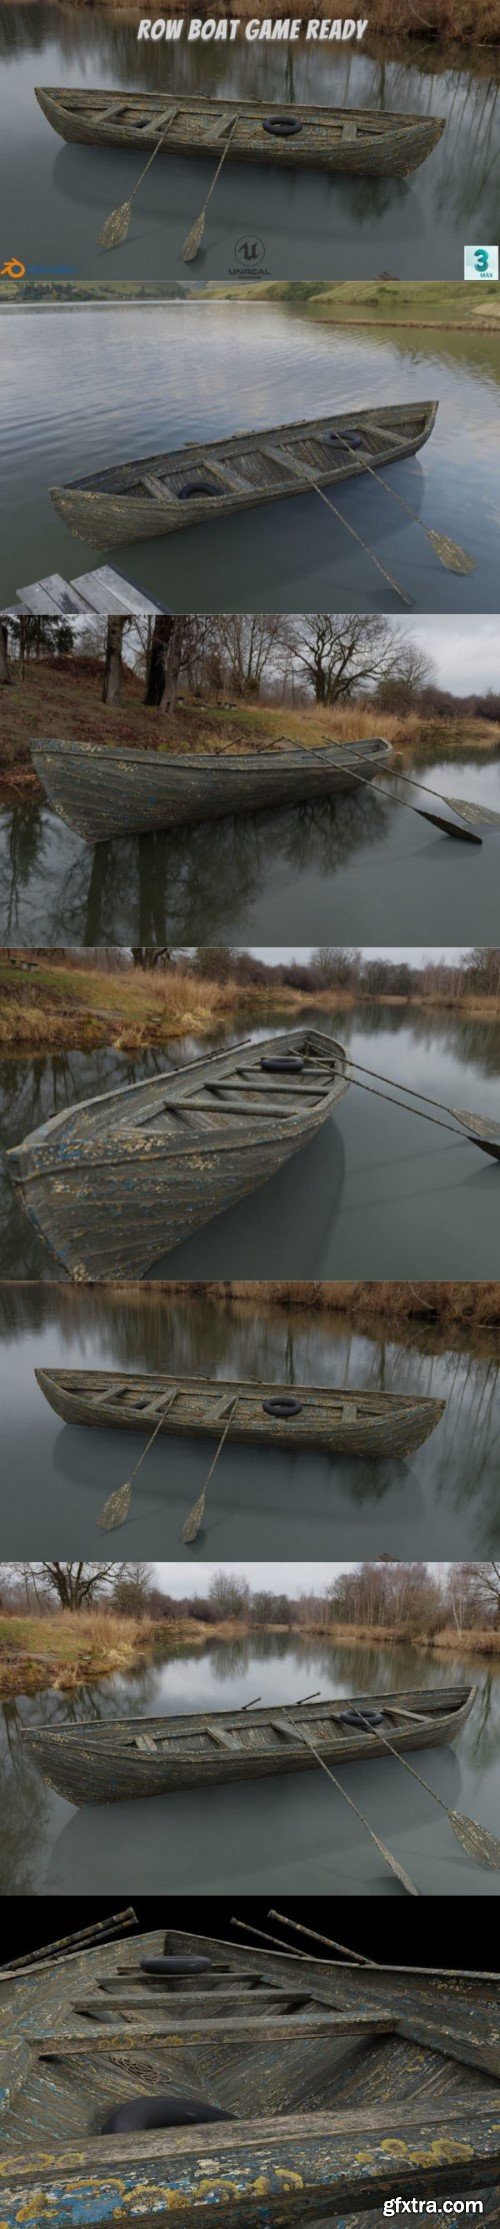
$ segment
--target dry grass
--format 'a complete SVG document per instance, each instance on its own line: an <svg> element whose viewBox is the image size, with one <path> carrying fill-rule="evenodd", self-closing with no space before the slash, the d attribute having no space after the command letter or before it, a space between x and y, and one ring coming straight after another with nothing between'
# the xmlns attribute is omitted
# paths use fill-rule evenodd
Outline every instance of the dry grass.
<svg viewBox="0 0 500 2229"><path fill-rule="evenodd" d="M28 664L24 682L19 681L17 665L12 664L13 685L0 689L0 791L19 801L44 794L30 761L30 740L38 733L65 740L92 740L110 748L128 746L167 753L171 749L178 753L245 750L261 751L280 744L284 738L318 749L322 742L346 743L382 733L402 759L412 760L435 750L452 759L471 748L497 754L500 750L500 725L464 716L432 723L423 721L416 711L401 716L382 712L369 702L323 708L314 704L297 707L248 702L199 704L183 699L165 719L143 705L143 681L128 668L124 668L121 703L115 708L101 703L102 673L99 662L71 656L66 659L41 659Z"/></svg>
<svg viewBox="0 0 500 2229"><path fill-rule="evenodd" d="M45 1615L21 1615L3 1608L0 1618L0 1696L23 1692L34 1693L49 1686L60 1691L70 1690L88 1679L124 1670L134 1665L152 1639L154 1628L151 1620L140 1620L98 1608L74 1613L61 1611Z"/></svg>
<svg viewBox="0 0 500 2229"><path fill-rule="evenodd" d="M110 1045L119 1050L139 1051L191 1032L199 1036L209 1032L218 1019L247 1007L295 1012L329 1002L324 993L311 998L287 988L252 986L244 989L238 984L207 980L186 969L166 970L157 975L140 968L107 973L89 968L75 969L56 960L27 969L23 984L23 954L16 969L0 965L0 1049L46 1050L61 1047L71 1049Z"/></svg>
<svg viewBox="0 0 500 2229"><path fill-rule="evenodd" d="M186 1299L207 1298L228 1305L256 1310L256 1291L259 1309L267 1307L296 1311L329 1313L348 1317L353 1324L375 1327L382 1320L396 1324L441 1325L448 1330L492 1328L500 1331L500 1283L441 1282L337 1281L263 1281L257 1287L250 1281L211 1281L185 1283L173 1280L167 1284L135 1288L136 1298L150 1291L155 1301L161 1293L168 1297L180 1294ZM133 1298L134 1287L127 1287L127 1297Z"/></svg>

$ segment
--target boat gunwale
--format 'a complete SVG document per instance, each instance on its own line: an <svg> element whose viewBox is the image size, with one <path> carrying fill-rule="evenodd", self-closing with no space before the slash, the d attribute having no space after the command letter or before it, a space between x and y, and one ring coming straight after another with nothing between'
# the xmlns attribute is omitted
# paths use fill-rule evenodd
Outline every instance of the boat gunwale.
<svg viewBox="0 0 500 2229"><path fill-rule="evenodd" d="M160 1733L170 1726L181 1731L190 1727L192 1734L209 1730L212 1723L236 1724L237 1731L243 1717L246 1724L257 1728L282 1712L291 1713L300 1708L300 1717L305 1723L334 1710L372 1708L376 1705L399 1707L412 1695L426 1699L421 1706L424 1715L434 1716L437 1723L461 1722L463 1713L470 1715L478 1692L477 1682L444 1689L410 1689L332 1698L323 1698L300 1706L296 1703L260 1705L251 1710L236 1706L224 1710L194 1713L175 1713L112 1719L103 1723L81 1720L76 1725L70 1720L67 1725L33 1729L25 1727L19 1729L19 1739L29 1748L36 1749L47 1742L70 1750L75 1743L80 1750L87 1736L90 1748L106 1748L118 1731L127 1735L132 1728L144 1733L153 1726ZM137 1752L138 1765L155 1762ZM441 1706L433 1708L432 1697L441 1698ZM461 1699L454 1703L453 1696Z"/></svg>
<svg viewBox="0 0 500 2229"><path fill-rule="evenodd" d="M122 461L48 489L52 499L79 494L113 496L115 501L125 503L148 502L154 511L160 507L159 500L147 495L138 497L111 485L118 474L134 471L141 477L144 470L155 473L153 468L163 466L178 470L201 469L201 459L208 459L208 469L211 456L251 453L269 438L293 445L295 439L320 439L334 427L368 425L376 418L378 423L387 420L389 433L393 426L396 440L399 420L403 424L414 412L422 421L422 432L417 434L417 442L422 446L432 432L439 405L434 399L422 401L409 399L403 403L384 403L332 413L325 413L314 419L300 419L261 428L239 429L226 436L222 434L211 440L180 443L178 448L152 452ZM238 509L257 501L273 500L273 486L243 493L232 507ZM222 491L209 499L215 516L230 497ZM331 475L318 466L316 477L337 478L332 458ZM360 474L365 467L352 462L346 476ZM298 475L297 483L286 491L290 496L302 492ZM165 507L176 501L165 492ZM401 440L401 455L405 449ZM278 480L279 464L275 473Z"/></svg>
<svg viewBox="0 0 500 2229"><path fill-rule="evenodd" d="M225 95L160 91L146 87L142 92L116 88L57 87L34 85L34 93L42 108L45 97L53 103L75 100L77 104L114 101L121 107L136 104L141 107L157 105L162 113L171 97L181 109L211 116L213 110L241 111L251 120L274 115L293 114L294 119L318 123L324 119L327 126L338 119L364 124L368 118L376 137L389 138L393 127L406 127L409 137L417 127L423 136L435 126L445 130L447 119L433 114L429 116L410 111L390 111L365 107L348 107L344 104L259 100L258 96L240 97Z"/></svg>
<svg viewBox="0 0 500 2229"><path fill-rule="evenodd" d="M72 738L36 738L31 739L29 747L32 757L46 753L63 754L63 761L78 756L98 762L102 759L110 769L122 764L168 772L203 773L212 770L214 764L228 775L234 769L262 771L280 768L286 771L292 761L305 770L309 764L324 765L331 758L333 770L343 770L340 761L354 765L356 757L376 755L378 763L388 764L393 755L393 745L385 737L361 738L344 745L334 742L306 744L287 742L287 750L269 747L237 751L218 748L201 751L172 751L169 747L160 753L151 746L132 746Z"/></svg>
<svg viewBox="0 0 500 2229"><path fill-rule="evenodd" d="M57 1385L67 1377L79 1377L83 1380L96 1375L109 1382L146 1385L161 1392L164 1385L176 1385L180 1395L189 1398L203 1397L204 1392L212 1392L215 1399L234 1392L258 1398L263 1394L277 1395L327 1405L343 1402L380 1402L388 1405L389 1414L412 1412L417 1408L428 1411L438 1409L443 1414L446 1407L446 1396L388 1392L377 1393L377 1389L319 1385L294 1381L292 1388L284 1380L245 1380L239 1376L234 1379L219 1378L187 1377L185 1373L161 1372L132 1372L115 1370L91 1371L74 1369L69 1365L56 1366L44 1365L33 1371L38 1383L46 1379ZM62 1384L61 1391L78 1396L78 1388ZM376 1414L384 1415L384 1406ZM97 1399L101 1397L97 1388Z"/></svg>

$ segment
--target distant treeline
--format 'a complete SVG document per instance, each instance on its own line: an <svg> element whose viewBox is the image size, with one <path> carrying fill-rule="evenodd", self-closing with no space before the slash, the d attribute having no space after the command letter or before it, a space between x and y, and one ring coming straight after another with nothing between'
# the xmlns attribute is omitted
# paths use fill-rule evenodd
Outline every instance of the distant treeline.
<svg viewBox="0 0 500 2229"><path fill-rule="evenodd" d="M169 1625L226 1626L300 1628L334 1634L337 1627L377 1631L431 1639L446 1629L496 1632L500 1627L500 1562L435 1564L382 1561L357 1565L348 1571L338 1566L335 1578L319 1590L304 1587L295 1599L283 1589L252 1589L244 1577L224 1568L215 1573L204 1595L186 1593L181 1599L172 1595L159 1584L151 1566L144 1564L54 1563L2 1566L0 1605L4 1611L28 1607L43 1616L54 1609L88 1612L89 1607Z"/></svg>

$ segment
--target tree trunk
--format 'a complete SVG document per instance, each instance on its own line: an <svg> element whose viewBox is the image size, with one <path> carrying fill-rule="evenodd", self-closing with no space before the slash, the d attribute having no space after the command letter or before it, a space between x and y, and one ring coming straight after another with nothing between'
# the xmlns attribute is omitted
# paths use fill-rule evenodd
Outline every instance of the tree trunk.
<svg viewBox="0 0 500 2229"><path fill-rule="evenodd" d="M26 616L21 615L19 623L19 674L20 680L24 680L26 662L27 642L27 631Z"/></svg>
<svg viewBox="0 0 500 2229"><path fill-rule="evenodd" d="M108 617L105 664L102 698L105 703L115 703L119 701L121 693L122 667L122 647L125 618L115 617Z"/></svg>
<svg viewBox="0 0 500 2229"><path fill-rule="evenodd" d="M12 677L9 671L8 658L8 631L6 623L2 621L0 623L0 685L11 685Z"/></svg>
<svg viewBox="0 0 500 2229"><path fill-rule="evenodd" d="M180 667L184 626L184 615L173 616L165 613L155 619L152 637L145 696L145 704L163 713L172 709L175 703Z"/></svg>

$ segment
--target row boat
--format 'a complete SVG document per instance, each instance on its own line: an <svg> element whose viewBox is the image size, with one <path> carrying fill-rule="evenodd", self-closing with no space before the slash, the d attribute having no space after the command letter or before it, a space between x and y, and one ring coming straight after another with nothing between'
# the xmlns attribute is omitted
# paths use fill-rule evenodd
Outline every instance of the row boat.
<svg viewBox="0 0 500 2229"><path fill-rule="evenodd" d="M396 2186L402 2202L475 2198L491 2229L500 2224L499 1974L380 1964L349 1955L314 1957L170 1927L127 1937L128 1913L120 1919L96 1922L83 1945L77 1934L29 1955L21 1965L0 1970L0 2080L3 2092L0 2214L5 2229L36 2220L37 2229L110 2229L133 2229L153 2220L157 2229L240 2229L299 2229L299 2225L355 2218L359 2229L377 2221ZM151 2128L150 2100L169 2097L177 2122ZM130 2134L108 2126L123 2119L127 2105Z"/></svg>
<svg viewBox="0 0 500 2229"><path fill-rule="evenodd" d="M384 1743L377 1738L377 1725L398 1751L442 1747L459 1734L474 1705L475 1687L455 1687L317 1701L298 1706L268 1706L251 1709L122 1720L22 1730L21 1741L48 1783L73 1805L121 1802L184 1790L317 1769L315 1757L300 1735L302 1723L327 1766L385 1756ZM369 1731L354 1718L366 1711L374 1717Z"/></svg>
<svg viewBox="0 0 500 2229"><path fill-rule="evenodd" d="M230 133L227 159L297 169L324 169L334 172L404 177L420 166L438 142L446 125L444 117L298 104L288 108L254 99L244 100L150 92L134 93L96 89L36 86L36 99L50 124L66 142L152 151L163 138L162 153L218 158Z"/></svg>
<svg viewBox="0 0 500 2229"><path fill-rule="evenodd" d="M407 403L345 412L249 432L241 432L206 443L193 442L173 451L166 451L105 468L70 483L48 490L56 510L75 536L98 548L164 535L198 523L309 491L313 485L332 486L377 465L386 466L416 452L427 442L436 420L437 402Z"/></svg>
<svg viewBox="0 0 500 2229"><path fill-rule="evenodd" d="M89 843L261 808L294 804L347 791L385 771L392 757L391 745L380 737L361 742L312 748L289 742L282 748L179 754L74 741L36 739L31 746L31 760L53 807L66 824Z"/></svg>
<svg viewBox="0 0 500 2229"><path fill-rule="evenodd" d="M56 1259L76 1281L139 1277L175 1244L274 1175L287 1159L312 1138L348 1089L345 1048L327 1033L303 1028L255 1042L251 1039L143 1082L85 1100L41 1125L7 1155L7 1165L27 1214Z"/></svg>
<svg viewBox="0 0 500 2229"><path fill-rule="evenodd" d="M384 1458L403 1457L421 1446L438 1424L446 1406L444 1399L383 1392L262 1382L179 1376L72 1369L43 1369L35 1370L38 1385L55 1413L67 1423L151 1432L163 1416L162 1432L197 1438L219 1437L237 1394L239 1400L230 1432L233 1444L271 1445L294 1453L309 1447L329 1454L343 1454Z"/></svg>

